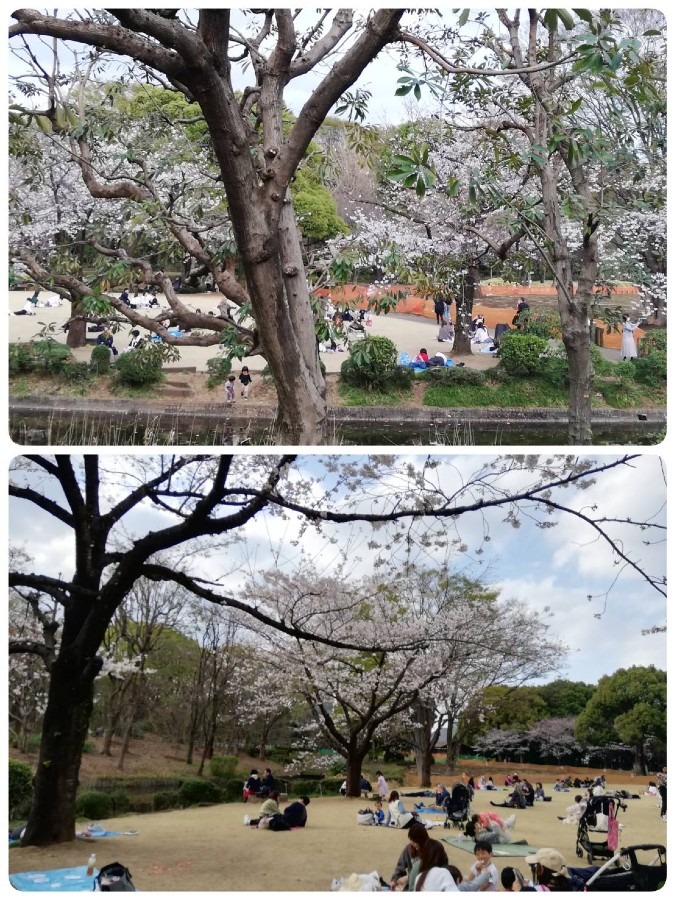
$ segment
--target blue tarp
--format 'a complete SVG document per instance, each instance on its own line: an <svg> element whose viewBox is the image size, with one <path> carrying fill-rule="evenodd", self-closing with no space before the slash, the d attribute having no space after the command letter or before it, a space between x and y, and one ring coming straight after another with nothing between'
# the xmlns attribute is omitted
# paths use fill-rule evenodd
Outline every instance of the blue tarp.
<svg viewBox="0 0 675 900"><path fill-rule="evenodd" d="M30 872L14 873L9 875L10 884L19 891L55 891L59 892L86 891L94 891L94 883L98 870L94 869L94 875L87 876L86 872L87 866L79 866L79 867Z"/></svg>

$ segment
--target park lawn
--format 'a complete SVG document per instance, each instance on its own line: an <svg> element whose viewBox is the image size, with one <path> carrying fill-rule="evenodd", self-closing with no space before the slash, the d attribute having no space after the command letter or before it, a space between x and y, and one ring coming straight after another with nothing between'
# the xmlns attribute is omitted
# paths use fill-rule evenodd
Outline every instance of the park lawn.
<svg viewBox="0 0 675 900"><path fill-rule="evenodd" d="M247 828L243 824L243 813L255 814L257 805L236 803L108 819L104 823L108 830L137 831L135 836L76 841L44 848L14 848L9 851L9 872L16 872L84 865L91 851L96 853L98 866L117 860L129 868L138 891L330 891L331 879L375 870L388 881L406 840L405 832L391 828L368 828L356 825L356 811L366 805L367 801L337 797L311 798L306 829L280 833ZM552 793L551 803L537 803L533 808L517 812L515 836L538 847L551 846L561 850L570 866L588 864L575 856L576 827L562 824L557 818L573 800L574 793ZM644 843L666 843L666 823L660 819L656 798L643 796L628 802L628 809L620 814L622 846ZM504 801L506 792L476 792L472 811L491 810L490 800ZM450 861L466 874L474 858L465 851L445 845ZM622 773L622 782L607 786L642 793L645 784L631 784L627 773ZM495 861L499 871L507 864L524 868L522 859L502 858ZM460 833L438 827L431 834L438 839ZM408 809L417 801L413 798L404 798ZM547 792L552 792L552 781L545 783Z"/></svg>
<svg viewBox="0 0 675 900"><path fill-rule="evenodd" d="M483 385L459 385L454 386L430 385L424 395L424 405L447 408L467 408L490 407L500 408L523 407L557 407L564 408L568 406L569 396L566 388L555 387L543 379L533 377L497 382L487 382Z"/></svg>

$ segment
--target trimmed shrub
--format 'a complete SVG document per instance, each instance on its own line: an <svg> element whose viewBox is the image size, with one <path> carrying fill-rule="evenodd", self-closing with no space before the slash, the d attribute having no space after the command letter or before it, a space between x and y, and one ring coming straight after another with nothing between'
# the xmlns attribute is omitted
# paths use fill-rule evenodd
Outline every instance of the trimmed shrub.
<svg viewBox="0 0 675 900"><path fill-rule="evenodd" d="M328 778L324 778L321 783L321 788L324 795L338 795L341 786L346 776L346 772L342 777Z"/></svg>
<svg viewBox="0 0 675 900"><path fill-rule="evenodd" d="M113 801L110 794L96 791L91 791L83 793L77 797L76 806L77 815L88 819L95 820L109 818L113 815Z"/></svg>
<svg viewBox="0 0 675 900"><path fill-rule="evenodd" d="M369 389L402 384L400 373L404 371L411 377L404 377L406 384L410 384L413 376L412 369L402 369L397 366L397 348L393 341L383 336L370 336L360 341L352 347L350 358L343 363L341 369L341 377L346 383Z"/></svg>
<svg viewBox="0 0 675 900"><path fill-rule="evenodd" d="M639 356L631 361L635 371L635 379L641 383L656 387L661 385L666 381L667 373L667 334L665 329L652 329L641 339L639 350Z"/></svg>
<svg viewBox="0 0 675 900"><path fill-rule="evenodd" d="M103 374L108 373L111 367L111 351L107 346L101 344L93 346L91 354L89 366L92 372L99 374Z"/></svg>
<svg viewBox="0 0 675 900"><path fill-rule="evenodd" d="M146 343L132 352L122 354L116 359L115 370L120 383L129 386L136 387L156 384L162 380L163 351L158 344Z"/></svg>
<svg viewBox="0 0 675 900"><path fill-rule="evenodd" d="M154 795L152 799L152 811L160 811L172 809L177 809L181 807L181 799L178 792L159 792Z"/></svg>
<svg viewBox="0 0 675 900"><path fill-rule="evenodd" d="M111 792L110 796L113 804L113 812L115 816L129 812L131 808L131 803L130 798L127 792L123 790L118 790Z"/></svg>
<svg viewBox="0 0 675 900"><path fill-rule="evenodd" d="M217 803L222 801L222 796L221 792L216 785L208 781L188 780L183 783L179 790L180 801L183 806L189 806L201 803Z"/></svg>
<svg viewBox="0 0 675 900"><path fill-rule="evenodd" d="M152 800L145 798L135 798L131 800L130 812L141 814L149 813L153 811L153 805Z"/></svg>
<svg viewBox="0 0 675 900"><path fill-rule="evenodd" d="M229 803L234 802L241 801L243 796L243 780L241 779L232 778L224 783L222 787L222 796L223 802Z"/></svg>
<svg viewBox="0 0 675 900"><path fill-rule="evenodd" d="M561 387L569 384L569 364L567 354L564 347L548 348L543 362L542 375L550 384Z"/></svg>
<svg viewBox="0 0 675 900"><path fill-rule="evenodd" d="M294 795L299 796L307 795L308 796L314 796L321 793L321 782L319 781L298 779L293 781L290 785L290 789Z"/></svg>
<svg viewBox="0 0 675 900"><path fill-rule="evenodd" d="M9 817L13 818L17 810L27 802L32 797L32 791L33 773L31 767L27 763L10 759L9 764L8 795Z"/></svg>
<svg viewBox="0 0 675 900"><path fill-rule="evenodd" d="M434 367L430 369L423 370L416 378L438 385L459 386L479 386L484 385L486 380L485 373L481 371L465 367Z"/></svg>
<svg viewBox="0 0 675 900"><path fill-rule="evenodd" d="M47 374L63 374L64 370L73 361L73 355L70 349L66 345L62 344L51 338L32 342L33 353L36 359L36 368L41 371Z"/></svg>
<svg viewBox="0 0 675 900"><path fill-rule="evenodd" d="M528 375L540 373L545 369L544 359L548 348L547 341L535 335L523 332L514 331L505 333L500 341L500 365L511 375Z"/></svg>
<svg viewBox="0 0 675 900"><path fill-rule="evenodd" d="M238 760L236 756L214 756L210 761L210 769L211 775L218 778L229 779L234 776L237 768Z"/></svg>

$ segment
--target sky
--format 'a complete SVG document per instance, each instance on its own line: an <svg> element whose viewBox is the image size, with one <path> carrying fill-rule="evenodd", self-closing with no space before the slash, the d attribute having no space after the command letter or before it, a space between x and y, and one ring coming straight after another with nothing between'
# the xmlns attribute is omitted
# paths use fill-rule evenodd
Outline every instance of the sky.
<svg viewBox="0 0 675 900"><path fill-rule="evenodd" d="M452 519L444 522L445 547L422 553L417 562L478 578L499 589L504 598L516 597L544 616L548 608L549 635L570 647L559 676L591 683L621 667L652 664L666 668L666 637L662 634L642 636L641 630L665 623L665 599L634 572L614 565L609 548L575 518L560 516L556 527L538 528L526 512L517 528L506 522L504 509L462 516L456 531L466 546L466 553L451 552L447 548L455 533ZM395 571L404 558L386 531L373 534L368 525L330 526L320 535L313 528L301 535L294 517L260 516L239 533L236 546L200 557L197 567L201 576L216 579L240 598L247 575L277 566L291 572L303 558L313 560L319 574L334 574L340 561L347 561L347 572L355 576ZM613 536L651 572L665 572L665 542L645 547L643 531L610 522L616 518L665 521L665 490L660 457L645 454L630 467L603 474L594 485L583 492L571 487L560 496L564 502L590 510L595 506L608 521ZM22 502L9 499L13 543L23 546L34 558L33 571L68 575L73 565L72 536L51 519ZM340 488L331 502L331 508L381 508L386 494L400 486L399 472L407 462L418 463L422 457L403 456L372 488L348 494ZM447 491L486 460L483 455L439 455L434 476ZM146 511L136 513L127 524L128 534L166 526L172 520L166 512ZM302 456L302 475L315 475L322 469L318 457ZM383 545L384 568L373 567L377 550L368 549L368 541L374 539ZM525 483L523 475L509 478L509 487ZM312 486L312 496L319 500L318 487ZM482 541L486 527L489 531L489 543ZM124 464L136 464L129 456Z"/></svg>

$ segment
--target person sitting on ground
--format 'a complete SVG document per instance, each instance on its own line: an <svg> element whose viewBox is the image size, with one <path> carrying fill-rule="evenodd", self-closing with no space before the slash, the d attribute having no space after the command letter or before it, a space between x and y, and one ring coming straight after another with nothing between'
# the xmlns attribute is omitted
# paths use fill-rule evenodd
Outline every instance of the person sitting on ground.
<svg viewBox="0 0 675 900"><path fill-rule="evenodd" d="M339 792L342 796L346 796L347 786L347 781L348 780L344 779L340 787Z"/></svg>
<svg viewBox="0 0 675 900"><path fill-rule="evenodd" d="M450 794L445 785L440 782L437 786L435 797L434 806L440 809L444 809L446 801L450 798Z"/></svg>
<svg viewBox="0 0 675 900"><path fill-rule="evenodd" d="M398 791L394 790L390 793L388 804L388 815L385 824L398 828L408 828L414 823L417 813L406 810Z"/></svg>
<svg viewBox="0 0 675 900"><path fill-rule="evenodd" d="M120 295L119 300L128 307L132 307L133 305L130 300L128 291L124 288Z"/></svg>
<svg viewBox="0 0 675 900"><path fill-rule="evenodd" d="M474 331L471 339L473 343L486 343L492 340L485 325L479 325Z"/></svg>
<svg viewBox="0 0 675 900"><path fill-rule="evenodd" d="M390 880L390 886L392 890L399 890L412 889L406 887L407 884L414 885L414 881L419 871L419 855L423 846L429 839L429 834L422 823L414 822L408 831L408 840L398 859L394 872Z"/></svg>
<svg viewBox="0 0 675 900"><path fill-rule="evenodd" d="M130 334L130 340L128 345L123 352L128 352L138 348L142 346L145 341L144 337L142 337L138 329L133 329Z"/></svg>
<svg viewBox="0 0 675 900"><path fill-rule="evenodd" d="M474 853L476 860L472 866L466 880L473 881L478 878L481 874L488 873L488 878L485 884L481 888L482 891L496 891L499 877L498 868L494 865L492 856L493 852L492 844L488 841L479 841L475 842Z"/></svg>
<svg viewBox="0 0 675 900"><path fill-rule="evenodd" d="M360 790L364 796L365 796L372 791L372 785L362 773L360 776Z"/></svg>
<svg viewBox="0 0 675 900"><path fill-rule="evenodd" d="M513 790L506 801L503 803L496 803L490 800L490 804L495 807L519 808L524 809L527 807L527 800L519 779L518 781L513 783Z"/></svg>
<svg viewBox="0 0 675 900"><path fill-rule="evenodd" d="M429 359L429 356L426 348L421 348L415 359L416 362L422 362L427 363Z"/></svg>
<svg viewBox="0 0 675 900"><path fill-rule="evenodd" d="M492 776L487 776L486 785L486 790L496 790L496 788Z"/></svg>
<svg viewBox="0 0 675 900"><path fill-rule="evenodd" d="M374 803L373 820L373 824L379 826L385 824L385 814L380 800L376 800Z"/></svg>
<svg viewBox="0 0 675 900"><path fill-rule="evenodd" d="M268 796L276 791L276 781L270 769L266 768L263 773L263 777L260 784L258 795L260 797Z"/></svg>
<svg viewBox="0 0 675 900"><path fill-rule="evenodd" d="M261 819L281 813L278 802L280 795L278 791L274 790L270 794L262 803L259 810L259 816L255 819L251 819L247 814L244 818L244 824L254 827L258 827Z"/></svg>
<svg viewBox="0 0 675 900"><path fill-rule="evenodd" d="M98 336L96 340L96 345L104 345L108 347L114 356L118 355L118 351L114 346L112 333L108 327L105 327L103 331Z"/></svg>
<svg viewBox="0 0 675 900"><path fill-rule="evenodd" d="M455 332L452 322L446 322L440 326L437 338L437 342L447 342L451 343L454 342Z"/></svg>
<svg viewBox="0 0 675 900"><path fill-rule="evenodd" d="M438 841L430 839L421 847L419 873L415 878L413 891L436 891L440 892L457 891L457 886L448 869L449 861L443 845Z"/></svg>
<svg viewBox="0 0 675 900"><path fill-rule="evenodd" d="M259 792L261 783L257 769L253 768L250 773L245 783L243 791L243 799L245 803L251 796L257 797Z"/></svg>
<svg viewBox="0 0 675 900"><path fill-rule="evenodd" d="M478 315L472 320L470 328L470 333L474 334L477 328L485 326L485 321L484 316Z"/></svg>
<svg viewBox="0 0 675 900"><path fill-rule="evenodd" d="M525 857L525 862L533 868L534 880L535 884L553 891L572 891L572 886L569 878L564 856L557 850L553 848L541 848L533 855Z"/></svg>
<svg viewBox="0 0 675 900"><path fill-rule="evenodd" d="M568 792L570 788L566 786L562 779L559 779L555 782L553 790L557 792Z"/></svg>
<svg viewBox="0 0 675 900"><path fill-rule="evenodd" d="M27 297L24 305L21 310L16 311L14 314L16 316L35 315L35 308L31 297Z"/></svg>
<svg viewBox="0 0 675 900"><path fill-rule="evenodd" d="M153 294L153 295L150 300L148 305L150 308L155 307L159 307L160 305L157 296Z"/></svg>
<svg viewBox="0 0 675 900"><path fill-rule="evenodd" d="M559 820L566 824L578 824L586 808L586 803L583 799L582 795L579 794L574 797L574 803L567 807L566 812L566 816L558 816Z"/></svg>
<svg viewBox="0 0 675 900"><path fill-rule="evenodd" d="M290 828L300 828L305 827L307 820L307 812L306 808L310 802L310 797L304 796L299 800L292 803L284 809L283 816Z"/></svg>
<svg viewBox="0 0 675 900"><path fill-rule="evenodd" d="M534 801L543 801L546 799L544 790L541 782L536 782L534 790Z"/></svg>
<svg viewBox="0 0 675 900"><path fill-rule="evenodd" d="M535 792L534 788L532 785L526 778L522 778L520 783L526 802L527 806L534 806Z"/></svg>

